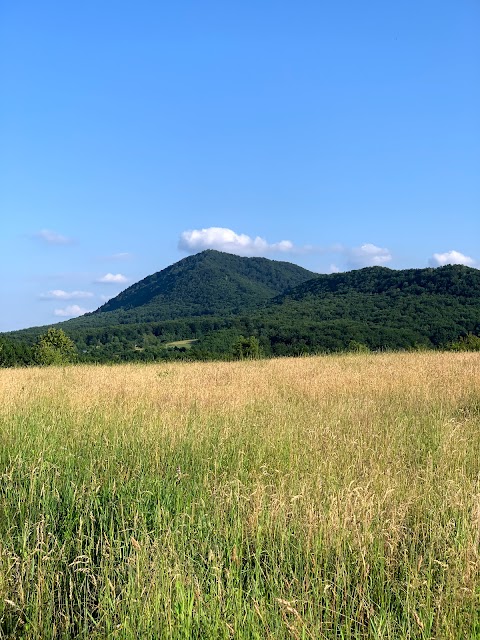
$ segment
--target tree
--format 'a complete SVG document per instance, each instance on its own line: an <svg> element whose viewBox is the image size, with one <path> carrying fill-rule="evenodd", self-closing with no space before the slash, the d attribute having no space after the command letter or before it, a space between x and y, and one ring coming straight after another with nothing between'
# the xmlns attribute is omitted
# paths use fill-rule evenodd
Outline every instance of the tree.
<svg viewBox="0 0 480 640"><path fill-rule="evenodd" d="M233 354L235 358L240 359L254 359L259 358L261 354L260 349L259 341L255 336L251 336L247 338L241 335L240 335L234 343L233 346Z"/></svg>
<svg viewBox="0 0 480 640"><path fill-rule="evenodd" d="M38 365L63 365L74 361L77 355L77 350L74 343L65 333L62 329L49 328L46 333L40 336L35 346L35 359Z"/></svg>
<svg viewBox="0 0 480 640"><path fill-rule="evenodd" d="M369 353L370 351L369 347L365 344L357 341L355 340L350 340L349 344L348 345L348 350L349 352L360 353Z"/></svg>

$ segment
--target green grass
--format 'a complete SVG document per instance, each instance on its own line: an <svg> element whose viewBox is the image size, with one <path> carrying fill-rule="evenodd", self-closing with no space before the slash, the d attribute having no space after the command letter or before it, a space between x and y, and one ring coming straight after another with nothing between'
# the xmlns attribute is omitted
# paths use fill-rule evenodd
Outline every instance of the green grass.
<svg viewBox="0 0 480 640"><path fill-rule="evenodd" d="M0 638L173 638L303 639L358 638L467 639L480 637L480 358L475 354L413 354L409 355L364 355L256 362L33 369L0 372Z"/></svg>

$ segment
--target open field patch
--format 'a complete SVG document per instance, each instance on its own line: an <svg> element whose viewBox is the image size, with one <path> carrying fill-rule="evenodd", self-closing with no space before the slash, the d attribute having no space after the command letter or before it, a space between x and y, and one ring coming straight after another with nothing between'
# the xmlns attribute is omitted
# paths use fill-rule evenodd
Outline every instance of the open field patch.
<svg viewBox="0 0 480 640"><path fill-rule="evenodd" d="M460 639L480 637L480 355L475 353L368 354L234 362L0 369L0 638L239 638L302 639L359 638Z"/></svg>
<svg viewBox="0 0 480 640"><path fill-rule="evenodd" d="M184 340L179 340L166 343L165 346L166 347L170 348L175 347L179 347L177 348L183 347L187 349L191 348L194 343L198 342L198 340L196 339L188 339Z"/></svg>

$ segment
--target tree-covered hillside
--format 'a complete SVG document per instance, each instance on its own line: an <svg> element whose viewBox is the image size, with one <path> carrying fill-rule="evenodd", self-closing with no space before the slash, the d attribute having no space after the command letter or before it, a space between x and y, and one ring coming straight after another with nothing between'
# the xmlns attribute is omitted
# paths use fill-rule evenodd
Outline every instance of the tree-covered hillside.
<svg viewBox="0 0 480 640"><path fill-rule="evenodd" d="M93 324L102 314L116 312L115 320L122 322L155 321L202 315L221 315L244 312L309 279L316 274L291 263L274 261L263 258L246 258L211 250L203 252L186 258L134 284L106 303L94 312Z"/></svg>
<svg viewBox="0 0 480 640"><path fill-rule="evenodd" d="M197 254L189 256L166 268L149 276L129 287L91 313L59 323L67 333L72 334L88 329L111 327L117 325L157 322L180 318L188 318L198 316L223 316L248 312L281 293L317 275L293 263L270 260L265 258L247 258L212 250L207 250ZM31 341L44 331L46 327L34 327L11 333Z"/></svg>
<svg viewBox="0 0 480 640"><path fill-rule="evenodd" d="M257 258L241 258L211 250L185 259L129 288L95 312L60 324L76 344L81 361L118 361L180 358L189 359L230 358L241 352L241 345L252 344L252 336L264 355L292 355L364 348L375 349L445 348L468 334L480 335L480 270L458 265L429 269L394 270L378 267L367 268L349 272L310 277L311 273L294 265ZM12 333L9 337L16 344L22 343L33 344L44 327Z"/></svg>
<svg viewBox="0 0 480 640"><path fill-rule="evenodd" d="M343 295L352 293L367 294L399 294L416 296L426 294L454 296L461 299L472 298L480 299L480 270L460 265L449 265L437 268L394 270L383 267L369 267L342 273L326 274L320 274L277 297L276 302L281 302L288 299L293 300L303 300L309 297L321 297L330 294L338 294Z"/></svg>
<svg viewBox="0 0 480 640"><path fill-rule="evenodd" d="M199 340L196 349L200 351L204 346L204 353L226 350L227 336L233 332L256 335L259 339L263 350L267 355L296 355L304 353L327 352L365 348L376 350L383 349L454 348L459 339L470 334L480 335L480 271L460 265L451 265L435 269L396 270L374 267L343 273L318 276L277 297L247 317L236 317L237 324L212 332ZM459 346L478 345L478 341L468 340Z"/></svg>

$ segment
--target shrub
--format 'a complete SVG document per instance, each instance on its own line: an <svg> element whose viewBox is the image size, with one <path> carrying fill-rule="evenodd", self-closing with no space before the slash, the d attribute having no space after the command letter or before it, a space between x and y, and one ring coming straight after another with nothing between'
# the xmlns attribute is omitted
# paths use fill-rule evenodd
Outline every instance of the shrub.
<svg viewBox="0 0 480 640"><path fill-rule="evenodd" d="M46 333L40 336L35 347L35 359L38 365L60 365L67 364L75 360L77 353L75 345L62 329L49 328Z"/></svg>
<svg viewBox="0 0 480 640"><path fill-rule="evenodd" d="M458 341L450 343L448 348L452 351L480 351L480 337L470 333L465 336L460 337Z"/></svg>

